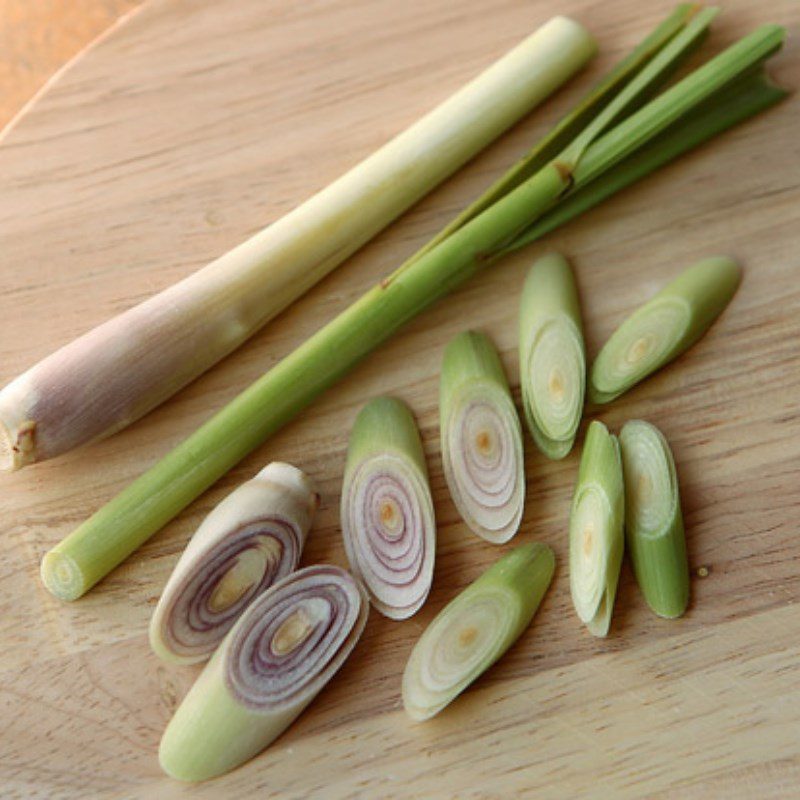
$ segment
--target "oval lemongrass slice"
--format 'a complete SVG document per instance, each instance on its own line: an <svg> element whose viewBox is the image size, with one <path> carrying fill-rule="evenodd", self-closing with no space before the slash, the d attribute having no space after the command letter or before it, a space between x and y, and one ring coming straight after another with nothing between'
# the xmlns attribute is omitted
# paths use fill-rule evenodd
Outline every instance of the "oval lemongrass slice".
<svg viewBox="0 0 800 800"><path fill-rule="evenodd" d="M433 505L421 441L411 412L401 401L386 396L371 401L360 412L351 433L342 493L341 522L345 547L352 570L365 584L374 605L383 614L394 619L404 619L415 613L427 598L432 581L435 551L435 522Z"/></svg>
<svg viewBox="0 0 800 800"><path fill-rule="evenodd" d="M740 267L730 258L719 256L704 260L690 267L625 320L601 349L591 368L589 394L593 402L604 403L614 399L685 351L701 337L729 303L737 289L741 278Z"/></svg>
<svg viewBox="0 0 800 800"><path fill-rule="evenodd" d="M481 333L469 331L455 337L446 348L442 365L440 407L441 445L445 478L457 509L469 527L488 542L501 543L508 541L518 530L523 510L525 491L523 451L521 426L498 353L489 339Z"/></svg>
<svg viewBox="0 0 800 800"><path fill-rule="evenodd" d="M569 263L561 254L551 253L538 260L529 271L523 290L520 311L520 380L526 420L534 441L542 452L551 459L562 459L572 448L581 418L584 400L586 372L585 351L577 289Z"/></svg>
<svg viewBox="0 0 800 800"><path fill-rule="evenodd" d="M577 485L573 498L570 521L570 586L573 603L579 617L594 636L605 636L609 629L624 547L623 521L624 517L624 497L622 468L618 441L600 421L593 421L588 428L580 465Z"/></svg>
<svg viewBox="0 0 800 800"><path fill-rule="evenodd" d="M500 559L445 607L433 620L415 646L405 669L402 686L403 703L407 712L415 720L425 720L437 714L478 677L501 657L529 624L551 581L555 564L553 551L542 543L531 543L516 548Z"/></svg>
<svg viewBox="0 0 800 800"><path fill-rule="evenodd" d="M152 618L149 633L152 648L164 660L180 663L191 663L203 660L211 654L247 606L271 585L296 569L319 499L313 485L304 473L291 465L277 462L270 464L224 499L205 519L189 543L168 581Z"/></svg>
<svg viewBox="0 0 800 800"><path fill-rule="evenodd" d="M324 687L346 659L360 637L368 615L369 601L361 585L347 572L335 566L311 566L287 576L255 600L234 625L176 711L161 740L159 757L162 768L171 776L184 781L200 781L223 774L252 758L280 735Z"/></svg>
<svg viewBox="0 0 800 800"><path fill-rule="evenodd" d="M687 607L689 598L689 572L684 531L675 465L668 443L662 433L653 425L644 421L634 420L625 424L619 438L622 457L625 486L625 523L627 544L637 581L650 608L660 616L672 619L681 616Z"/></svg>

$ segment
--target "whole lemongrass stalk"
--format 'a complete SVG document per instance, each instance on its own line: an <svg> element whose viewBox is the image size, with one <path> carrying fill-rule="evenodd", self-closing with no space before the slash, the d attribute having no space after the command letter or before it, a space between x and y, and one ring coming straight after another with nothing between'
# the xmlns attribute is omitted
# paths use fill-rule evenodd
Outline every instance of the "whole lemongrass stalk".
<svg viewBox="0 0 800 800"><path fill-rule="evenodd" d="M516 548L501 558L480 577L463 591L436 616L415 645L405 669L402 684L403 703L407 713L415 720L425 720L437 714L502 656L528 626L550 584L554 570L555 562L551 548L539 543L531 543Z"/></svg>
<svg viewBox="0 0 800 800"><path fill-rule="evenodd" d="M569 263L560 254L551 253L538 260L530 270L524 285L520 307L519 329L520 379L525 416L534 441L543 453L553 459L563 458L572 448L582 415L586 378L585 346L577 289Z"/></svg>
<svg viewBox="0 0 800 800"><path fill-rule="evenodd" d="M491 341L482 333L469 331L454 337L445 350L440 379L440 415L442 460L446 481L455 505L472 532L493 543L505 543L517 532L523 512L525 493L524 460L521 426L499 355Z"/></svg>
<svg viewBox="0 0 800 800"><path fill-rule="evenodd" d="M351 431L341 499L341 526L346 551L352 571L365 585L374 606L383 614L393 619L407 619L421 607L428 595L432 583L435 554L436 529L433 504L421 441L413 416L405 404L395 398L381 397L371 401L361 410Z"/></svg>
<svg viewBox="0 0 800 800"><path fill-rule="evenodd" d="M570 519L569 540L570 587L574 607L579 617L593 635L601 637L608 635L624 548L624 487L618 440L596 419L589 425L581 459L577 484L573 498Z"/></svg>
<svg viewBox="0 0 800 800"><path fill-rule="evenodd" d="M190 541L168 580L150 623L149 635L152 648L164 660L176 663L192 663L203 660L210 655L248 605L273 584L297 568L306 538L320 499L312 483L302 471L288 464L273 462L231 493L207 516Z"/></svg>
<svg viewBox="0 0 800 800"><path fill-rule="evenodd" d="M741 273L737 264L728 257L714 257L699 262L686 270L622 323L602 348L592 365L590 377L590 398L597 403L609 402L684 352L701 337L729 303L740 283Z"/></svg>
<svg viewBox="0 0 800 800"><path fill-rule="evenodd" d="M116 432L148 412L231 352L300 295L558 88L590 58L596 49L592 38L576 21L556 16L446 101L308 201L200 271L94 329L44 359L0 391L0 468L13 469L60 454L84 443Z"/></svg>
<svg viewBox="0 0 800 800"><path fill-rule="evenodd" d="M655 169L664 161L647 148L659 140L672 158L743 118L741 100L751 115L779 100L785 94L762 81L747 80L782 43L784 31L775 25L761 27L634 112L630 108L646 98L702 36L712 16L682 6L647 39L649 48L643 57L641 48L596 89L523 161L527 166L537 162L558 145L566 149L557 157L477 213L433 247L412 258L301 345L174 450L54 548L42 560L42 577L50 592L65 600L79 597L241 459L333 384L360 360L414 316L521 242L535 237L537 220L545 220L576 192L587 191L591 195L569 209L573 216L607 195L598 161L604 162L615 191ZM611 130L592 124L593 143L581 134L578 148L568 143L589 109L600 113ZM591 172L570 171L570 163L590 159ZM684 116L695 128L689 136L682 135L680 123ZM623 170L623 179L614 180L614 166ZM648 157L631 166L640 151ZM617 145L606 146L610 136Z"/></svg>
<svg viewBox="0 0 800 800"><path fill-rule="evenodd" d="M619 438L625 482L625 522L627 546L637 581L648 604L655 613L666 618L676 618L683 614L689 602L689 571L677 476L673 457L666 439L656 427L644 421L634 420L624 424Z"/></svg>
<svg viewBox="0 0 800 800"><path fill-rule="evenodd" d="M226 773L255 756L281 734L308 705L342 665L361 635L368 615L369 602L361 586L346 571L334 566L311 566L288 576L259 597L236 622L180 705L162 736L159 753L160 766L172 777L186 781L200 781Z"/></svg>

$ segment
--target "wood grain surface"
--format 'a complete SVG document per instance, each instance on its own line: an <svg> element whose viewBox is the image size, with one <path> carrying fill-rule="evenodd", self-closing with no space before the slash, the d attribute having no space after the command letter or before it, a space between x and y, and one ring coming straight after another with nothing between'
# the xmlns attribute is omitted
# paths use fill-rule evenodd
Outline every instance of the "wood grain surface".
<svg viewBox="0 0 800 800"><path fill-rule="evenodd" d="M64 342L212 259L317 190L440 100L555 12L576 15L597 36L602 52L586 73L328 278L237 353L128 431L63 458L2 477L0 565L0 791L3 798L354 797L791 798L800 784L800 624L800 552L797 533L800 431L798 105L794 98L658 173L537 245L499 264L417 319L299 418L254 453L83 600L67 606L49 596L38 581L39 558L53 544L421 243L567 109L581 91L668 11L670 2L564 0L557 8L543 0L341 0L337 2L153 0L59 78L0 144L0 380L9 379ZM429 724L411 724L400 707L400 676L414 640L440 608L503 551L470 534L458 518L443 482L437 427L438 371L444 343L467 326L481 327L496 340L517 391L516 306L526 267L544 247L562 249L575 263L584 305L589 352L593 355L622 317L693 260L719 251L735 255L744 266L745 280L731 306L703 340L678 361L610 406L590 412L615 428L634 416L657 423L673 445L680 476L693 580L691 608L679 622L654 618L624 566L611 635L593 640L572 611L566 570L568 509L579 456L548 463L527 440L528 502L518 542L541 538L555 548L559 564L553 585L531 629L472 689ZM385 391L406 399L419 419L432 477L439 528L435 583L429 602L413 620L396 624L374 613L352 658L308 711L268 752L223 779L190 788L161 775L155 754L162 729L199 669L164 667L148 649L145 628L161 588L198 521L229 491L272 459L295 462L320 482L323 500L303 561L345 564L337 510L348 431L363 401ZM703 53L713 52L761 22L780 22L794 34L772 71L787 84L798 83L800 6L790 0L755 3L728 2Z"/></svg>

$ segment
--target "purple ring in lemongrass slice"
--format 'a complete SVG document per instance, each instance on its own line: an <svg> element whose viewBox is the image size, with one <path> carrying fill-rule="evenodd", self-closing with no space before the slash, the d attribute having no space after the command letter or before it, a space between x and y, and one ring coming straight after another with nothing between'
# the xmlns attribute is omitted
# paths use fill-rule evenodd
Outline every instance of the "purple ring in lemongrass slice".
<svg viewBox="0 0 800 800"><path fill-rule="evenodd" d="M192 538L169 578L151 621L149 632L151 647L164 660L179 663L192 663L207 659L249 604L274 583L296 569L320 498L311 481L302 471L288 464L273 462L231 493L207 516Z"/></svg>
<svg viewBox="0 0 800 800"><path fill-rule="evenodd" d="M499 356L491 341L483 334L470 331L456 336L446 348L442 365L440 405L441 443L444 473L453 501L467 525L480 536L493 543L505 543L517 532L522 516L525 493L523 450L521 426Z"/></svg>
<svg viewBox="0 0 800 800"><path fill-rule="evenodd" d="M305 568L282 579L256 599L238 619L178 708L162 737L159 753L160 765L170 776L187 781L199 781L221 775L252 758L277 738L319 693L345 661L363 632L370 605L363 587L347 571L335 566L318 565Z"/></svg>
<svg viewBox="0 0 800 800"><path fill-rule="evenodd" d="M341 523L345 547L352 570L364 582L374 606L383 614L394 619L404 619L414 614L426 600L431 586L435 555L435 522L433 505L421 441L411 412L400 400L381 396L369 402L360 412L351 432L341 501Z"/></svg>

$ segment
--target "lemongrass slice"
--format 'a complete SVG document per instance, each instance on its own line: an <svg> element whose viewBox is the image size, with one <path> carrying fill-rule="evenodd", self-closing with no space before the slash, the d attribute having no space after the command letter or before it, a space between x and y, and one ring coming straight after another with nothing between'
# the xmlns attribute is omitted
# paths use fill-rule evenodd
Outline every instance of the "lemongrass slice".
<svg viewBox="0 0 800 800"><path fill-rule="evenodd" d="M438 713L504 654L530 623L551 581L555 564L554 555L549 547L540 543L531 543L516 548L499 560L444 608L430 624L414 647L403 676L402 689L403 703L408 714L415 720L425 720Z"/></svg>
<svg viewBox="0 0 800 800"><path fill-rule="evenodd" d="M634 420L625 424L619 436L625 484L625 521L627 545L637 581L650 608L658 615L667 618L679 618L686 609L689 599L689 572L683 523L675 464L670 448L663 434L653 425L644 421Z"/></svg>
<svg viewBox="0 0 800 800"><path fill-rule="evenodd" d="M605 344L592 365L590 380L590 398L597 403L609 402L684 352L702 336L730 302L740 283L741 273L737 264L730 258L719 256L703 260L690 267L625 320Z"/></svg>
<svg viewBox="0 0 800 800"><path fill-rule="evenodd" d="M570 586L573 603L577 614L593 635L602 637L608 634L617 587L624 546L623 522L624 518L624 495L622 467L618 441L600 421L592 421L588 429L581 459L577 484L572 503L569 534Z"/></svg>
<svg viewBox="0 0 800 800"><path fill-rule="evenodd" d="M352 571L364 582L373 604L381 613L393 619L403 619L411 616L421 607L428 595L432 581L435 553L435 522L433 505L421 441L413 416L405 404L395 398L381 397L373 400L361 410L351 432L341 500L341 525L346 552Z"/></svg>
<svg viewBox="0 0 800 800"><path fill-rule="evenodd" d="M256 599L234 625L178 708L162 737L159 753L160 766L171 776L184 781L199 781L221 775L251 759L279 736L316 696L339 669L359 639L368 617L369 601L361 585L343 569L333 566L311 566L285 577Z"/></svg>
<svg viewBox="0 0 800 800"><path fill-rule="evenodd" d="M538 260L529 272L523 288L520 311L520 379L525 416L534 441L542 452L551 459L562 459L572 448L581 418L584 400L586 372L585 352L578 294L570 265L561 254L551 253Z"/></svg>
<svg viewBox="0 0 800 800"><path fill-rule="evenodd" d="M491 341L484 334L469 331L454 337L445 350L441 375L440 417L442 458L446 481L457 509L470 529L490 543L505 543L517 532L522 515L525 495L523 450L521 426L499 356Z"/></svg>
<svg viewBox="0 0 800 800"><path fill-rule="evenodd" d="M319 496L309 478L300 470L288 464L273 462L227 496L205 519L192 538L169 578L150 623L149 635L152 648L164 660L179 663L192 663L207 659L248 605L271 585L297 568L308 531L319 503Z"/></svg>

